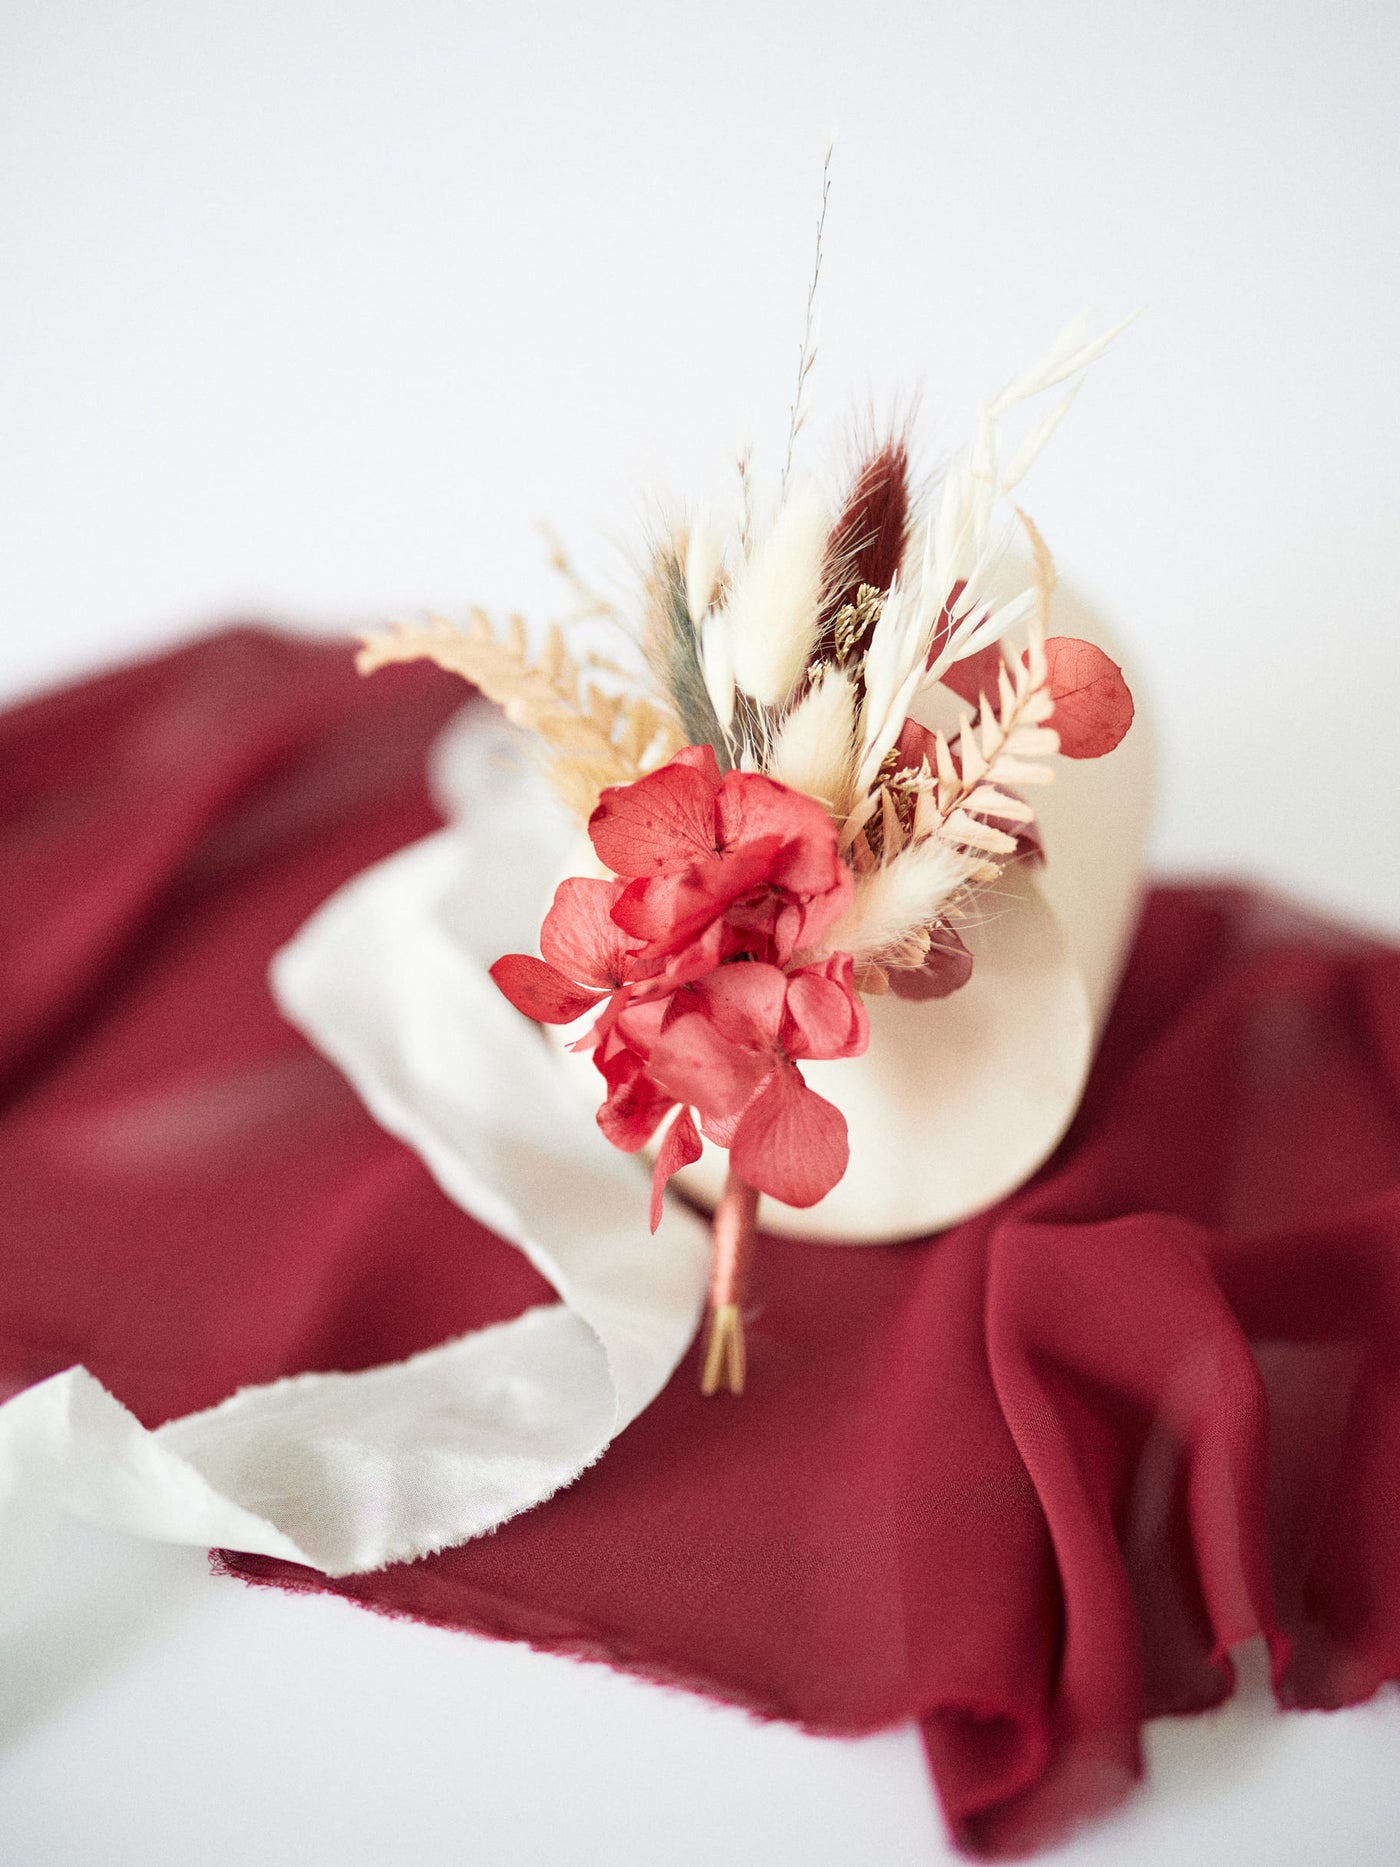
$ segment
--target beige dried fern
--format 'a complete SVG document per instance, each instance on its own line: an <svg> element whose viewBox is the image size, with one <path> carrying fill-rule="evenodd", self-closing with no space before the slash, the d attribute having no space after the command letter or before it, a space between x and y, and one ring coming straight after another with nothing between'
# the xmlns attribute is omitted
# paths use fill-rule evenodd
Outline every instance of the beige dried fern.
<svg viewBox="0 0 1400 1867"><path fill-rule="evenodd" d="M550 627L541 654L532 663L524 624L517 616L509 619L504 638L497 636L484 612L474 611L464 629L436 616L421 624L399 623L364 636L355 666L364 675L391 664L426 660L469 681L500 707L512 723L536 733L554 753L547 769L562 803L585 822L604 787L629 783L674 755L684 741L675 718L641 695L608 692L589 681L569 653L559 626Z"/></svg>
<svg viewBox="0 0 1400 1867"><path fill-rule="evenodd" d="M1034 821L1034 808L1009 787L1050 783L1054 772L1046 760L1058 750L1058 736L1047 723L1054 710L1044 645L1055 570L1048 551L1029 519L1025 521L1034 554L1036 600L1025 657L999 665L997 700L986 699L975 719L965 711L953 739L941 731L934 735L932 761L918 773L885 770L848 824L849 854L857 879L851 908L829 935L831 945L852 952L868 983L862 989L879 989L881 972L919 963L931 924L955 911L966 890L994 880L1018 843L1002 824L1027 825Z"/></svg>

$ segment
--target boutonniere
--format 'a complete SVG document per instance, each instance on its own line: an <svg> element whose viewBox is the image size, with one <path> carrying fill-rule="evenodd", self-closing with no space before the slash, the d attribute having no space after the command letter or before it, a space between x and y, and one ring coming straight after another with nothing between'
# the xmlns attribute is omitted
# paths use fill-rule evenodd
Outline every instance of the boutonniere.
<svg viewBox="0 0 1400 1867"><path fill-rule="evenodd" d="M836 499L792 472L813 348L809 313L781 483L760 523L751 462L744 457L733 525L693 512L652 543L632 615L598 603L622 628L626 661L576 651L558 625L536 644L518 620L501 634L479 613L464 630L440 621L366 637L359 667L426 658L465 677L543 742L557 795L587 829L593 871L562 880L540 931L540 954L503 954L491 975L517 1009L544 1025L581 1027L570 1047L591 1057L600 1078L599 1129L619 1150L655 1149L651 1217L655 1229L667 1180L698 1161L704 1141L728 1152L728 1172L715 1209L711 1323L701 1385L741 1392L746 1374L741 1307L760 1194L798 1209L818 1205L848 1170L848 1128L841 1111L805 1081L803 1064L859 1057L870 1040L866 998L937 999L966 986L975 961L963 933L991 899L1009 864L1042 861L1035 800L1061 757L1092 759L1114 748L1130 726L1134 706L1118 666L1092 642L1051 633L1055 568L1039 532L1009 497L1072 401L1083 372L1112 339L1071 326L1043 360L983 407L976 439L925 495L918 492L904 432L867 449ZM1069 391L1002 462L1001 423L1021 405L1067 383ZM1004 583L1019 540L1025 572L1009 595Z"/></svg>

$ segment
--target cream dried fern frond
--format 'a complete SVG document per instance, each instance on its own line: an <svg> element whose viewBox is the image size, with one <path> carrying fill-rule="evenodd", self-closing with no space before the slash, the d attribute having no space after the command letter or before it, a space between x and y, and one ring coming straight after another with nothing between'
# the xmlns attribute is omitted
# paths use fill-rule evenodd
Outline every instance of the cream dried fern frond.
<svg viewBox="0 0 1400 1867"><path fill-rule="evenodd" d="M1028 823L1033 820L1033 807L1003 787L1051 783L1054 771L1045 761L1058 751L1058 735L1048 723L1054 710L1045 646L1050 598L1056 581L1052 558L1038 531L1024 514L1020 515L1033 551L1034 603L1025 655L999 664L997 703L987 700L974 721L965 712L952 745L944 733L934 735L934 769L916 804L914 832L995 855L1011 854L1016 839L981 819L992 818Z"/></svg>
<svg viewBox="0 0 1400 1867"><path fill-rule="evenodd" d="M531 661L524 623L512 616L503 639L497 636L484 612L474 611L465 629L437 616L422 624L401 623L364 636L355 666L365 675L387 665L426 660L469 681L502 708L510 722L537 733L554 754L547 769L564 805L586 822L603 787L629 783L674 755L684 741L677 720L641 695L608 693L588 681L569 654L559 627L550 628L541 655Z"/></svg>
<svg viewBox="0 0 1400 1867"><path fill-rule="evenodd" d="M884 773L848 819L846 841L856 878L851 907L829 934L823 950L846 950L872 975L910 964L929 925L955 908L965 890L994 880L1018 843L1005 824L1024 825L1035 820L1032 806L1005 786L1045 784L1054 775L1046 760L1058 750L1058 736L1048 723L1054 711L1044 642L1055 568L1035 526L1021 514L1033 550L1034 605L1026 654L1000 666L995 703L988 697L975 719L966 713L952 739L940 731L933 738L932 763L916 774Z"/></svg>

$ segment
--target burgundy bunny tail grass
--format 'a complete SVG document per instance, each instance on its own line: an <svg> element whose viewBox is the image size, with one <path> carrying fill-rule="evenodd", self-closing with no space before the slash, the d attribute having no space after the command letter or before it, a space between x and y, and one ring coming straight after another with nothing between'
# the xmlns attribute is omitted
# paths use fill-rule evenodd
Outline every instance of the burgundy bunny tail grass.
<svg viewBox="0 0 1400 1867"><path fill-rule="evenodd" d="M903 438L894 436L863 459L841 512L832 529L827 545L828 581L825 621L829 622L843 605L854 600L862 584L883 592L891 586L905 550L910 514L908 446Z"/></svg>
<svg viewBox="0 0 1400 1867"><path fill-rule="evenodd" d="M745 1344L741 1308L745 1293L759 1197L758 1192L730 1169L713 1221L714 1258L710 1294L710 1328L701 1379L701 1391L706 1397L722 1390L738 1395L743 1392L746 1368Z"/></svg>

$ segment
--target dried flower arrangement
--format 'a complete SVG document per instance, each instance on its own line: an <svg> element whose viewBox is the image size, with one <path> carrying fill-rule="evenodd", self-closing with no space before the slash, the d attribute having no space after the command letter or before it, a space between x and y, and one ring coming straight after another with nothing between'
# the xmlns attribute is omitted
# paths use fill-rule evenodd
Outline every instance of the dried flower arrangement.
<svg viewBox="0 0 1400 1867"><path fill-rule="evenodd" d="M670 1175L699 1158L703 1137L729 1151L729 1177L715 1214L711 1322L701 1386L742 1392L745 1371L741 1304L759 1194L810 1207L839 1182L849 1162L845 1117L803 1082L801 1061L861 1054L869 1031L862 995L941 998L967 983L974 959L958 930L974 902L1011 861L1042 859L1028 790L1051 781L1053 755L1090 759L1113 749L1131 724L1133 705L1118 667L1092 643L1048 634L1054 567L1032 522L1003 505L1073 400L1083 372L1118 332L1090 340L1081 322L983 409L976 442L944 475L925 511L914 495L907 441L896 434L868 452L836 507L791 475L813 352L810 294L780 493L765 525L755 523L748 458L740 462L744 514L730 538L698 516L657 542L646 573L637 630L645 670L630 678L612 662L576 663L558 626L535 657L518 619L500 637L479 612L463 631L440 620L367 636L360 670L425 658L464 677L544 742L559 798L586 826L603 875L565 879L541 928L541 956L506 955L491 970L500 989L528 1018L558 1026L593 1018L572 1048L590 1052L607 1088L597 1121L615 1147L639 1151L668 1123L655 1155L652 1228ZM1067 382L1073 386L1002 467L998 423L1011 408ZM1030 544L1030 581L1010 599L991 594L1019 521ZM921 700L939 688L957 697L957 725L933 731L914 717ZM825 184L812 291L820 270Z"/></svg>

